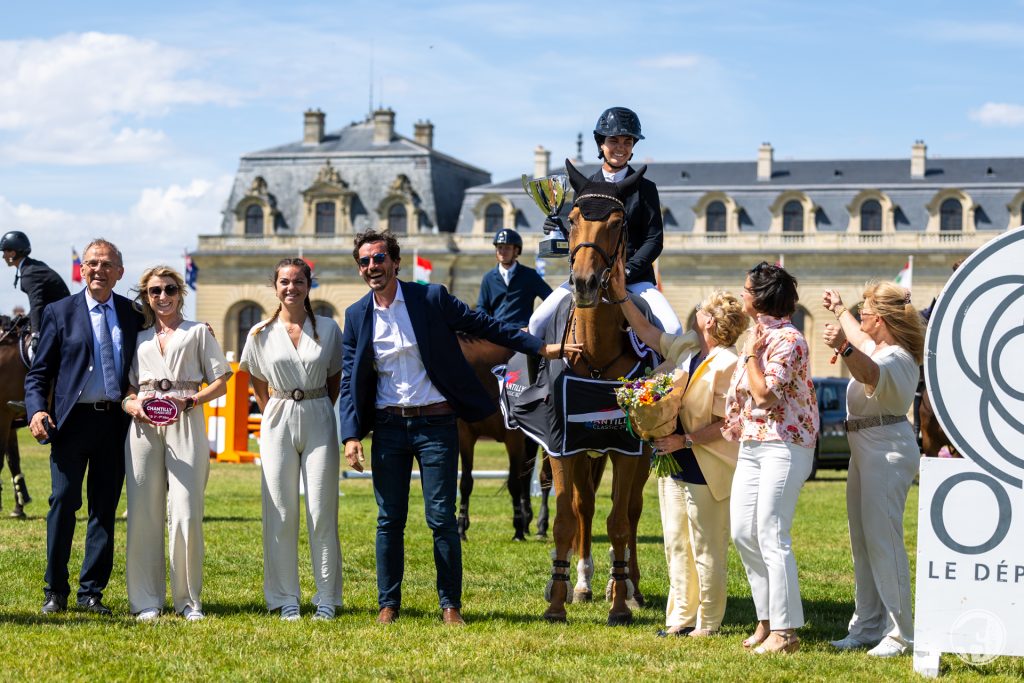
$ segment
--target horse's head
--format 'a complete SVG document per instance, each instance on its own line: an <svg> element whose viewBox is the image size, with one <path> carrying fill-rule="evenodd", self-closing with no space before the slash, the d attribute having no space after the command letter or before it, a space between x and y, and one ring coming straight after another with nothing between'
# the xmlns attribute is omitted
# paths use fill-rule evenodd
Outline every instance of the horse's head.
<svg viewBox="0 0 1024 683"><path fill-rule="evenodd" d="M569 218L570 274L569 279L577 308L592 308L600 302L601 290L606 290L614 264L625 256L626 232L624 200L634 185L640 181L646 170L645 166L618 183L590 180L576 169L567 158L565 167L576 197Z"/></svg>

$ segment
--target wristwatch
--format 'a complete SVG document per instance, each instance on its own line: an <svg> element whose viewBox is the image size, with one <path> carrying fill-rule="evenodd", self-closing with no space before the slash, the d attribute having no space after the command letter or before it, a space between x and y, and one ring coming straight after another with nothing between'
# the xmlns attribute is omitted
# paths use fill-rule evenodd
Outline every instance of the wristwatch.
<svg viewBox="0 0 1024 683"><path fill-rule="evenodd" d="M849 341L846 341L840 352L843 357L846 358L850 356L854 352L855 348Z"/></svg>
<svg viewBox="0 0 1024 683"><path fill-rule="evenodd" d="M188 411L195 407L196 403L194 396L190 396L185 399L185 411Z"/></svg>
<svg viewBox="0 0 1024 683"><path fill-rule="evenodd" d="M688 449L692 449L693 445L693 441L690 435L687 432L684 436L684 448Z"/></svg>

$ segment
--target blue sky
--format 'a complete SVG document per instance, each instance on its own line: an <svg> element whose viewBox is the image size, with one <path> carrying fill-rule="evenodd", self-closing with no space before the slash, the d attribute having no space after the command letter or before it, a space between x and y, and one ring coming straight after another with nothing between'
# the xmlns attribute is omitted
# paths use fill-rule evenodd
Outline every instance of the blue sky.
<svg viewBox="0 0 1024 683"><path fill-rule="evenodd" d="M182 250L196 245L196 235L215 233L240 154L300 139L302 111L313 106L326 112L329 131L367 115L373 63L373 103L395 109L397 131L410 137L415 120L432 120L436 148L491 171L496 181L531 171L533 148L542 143L558 159L575 155L575 135L584 132L586 159L595 153L588 133L603 107L622 104L639 112L647 139L636 148L638 160L754 160L759 143L770 140L778 158L904 158L918 137L928 142L930 156L1024 156L1024 94L1020 87L1024 2L604 2L577 3L487 2L181 2L174 3L36 2L5 7L0 46L0 229L25 229L35 243L34 255L69 274L70 250L101 234L121 245L129 269L119 291L125 292L144 267L161 261L180 266ZM6 311L25 297L8 286L0 286L0 310Z"/></svg>

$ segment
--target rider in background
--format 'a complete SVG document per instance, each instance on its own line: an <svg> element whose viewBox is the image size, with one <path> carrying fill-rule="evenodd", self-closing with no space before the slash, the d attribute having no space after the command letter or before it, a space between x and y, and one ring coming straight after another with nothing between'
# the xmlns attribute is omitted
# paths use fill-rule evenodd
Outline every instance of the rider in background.
<svg viewBox="0 0 1024 683"><path fill-rule="evenodd" d="M551 295L552 289L534 269L521 264L517 260L522 253L523 239L515 230L504 228L496 233L493 242L496 254L497 265L483 276L476 308L501 321L522 328L526 327L533 312L535 298L544 300Z"/></svg>
<svg viewBox="0 0 1024 683"><path fill-rule="evenodd" d="M29 257L31 245L27 236L22 231L9 231L0 238L0 248L3 252L3 257L7 265L16 269L15 286L20 284L20 288L29 298L29 315L32 333L31 347L33 352L37 343L43 309L49 304L70 295L69 289L62 278L45 263Z"/></svg>
<svg viewBox="0 0 1024 683"><path fill-rule="evenodd" d="M663 224L658 191L654 182L644 176L625 199L626 245L626 282L628 291L638 295L646 301L659 325L666 334L681 334L681 323L665 297L657 288L653 263L663 250ZM593 132L602 166L590 179L617 183L636 172L629 164L635 143L644 139L638 117L631 109L613 106L602 113ZM543 337L545 328L561 302L570 292L567 283L560 287L539 306L530 319L529 332Z"/></svg>

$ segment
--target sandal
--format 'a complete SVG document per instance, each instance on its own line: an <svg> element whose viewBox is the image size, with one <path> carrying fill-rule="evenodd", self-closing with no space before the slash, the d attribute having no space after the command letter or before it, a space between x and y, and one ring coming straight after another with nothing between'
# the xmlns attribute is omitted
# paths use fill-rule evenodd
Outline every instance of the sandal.
<svg viewBox="0 0 1024 683"><path fill-rule="evenodd" d="M763 643L751 652L758 655L767 654L783 653L787 654L796 652L799 648L800 640L796 634L792 632L787 633L779 631L773 631Z"/></svg>
<svg viewBox="0 0 1024 683"><path fill-rule="evenodd" d="M767 639L771 632L769 628L763 626L759 623L754 633L742 642L743 647L748 650L759 645Z"/></svg>

